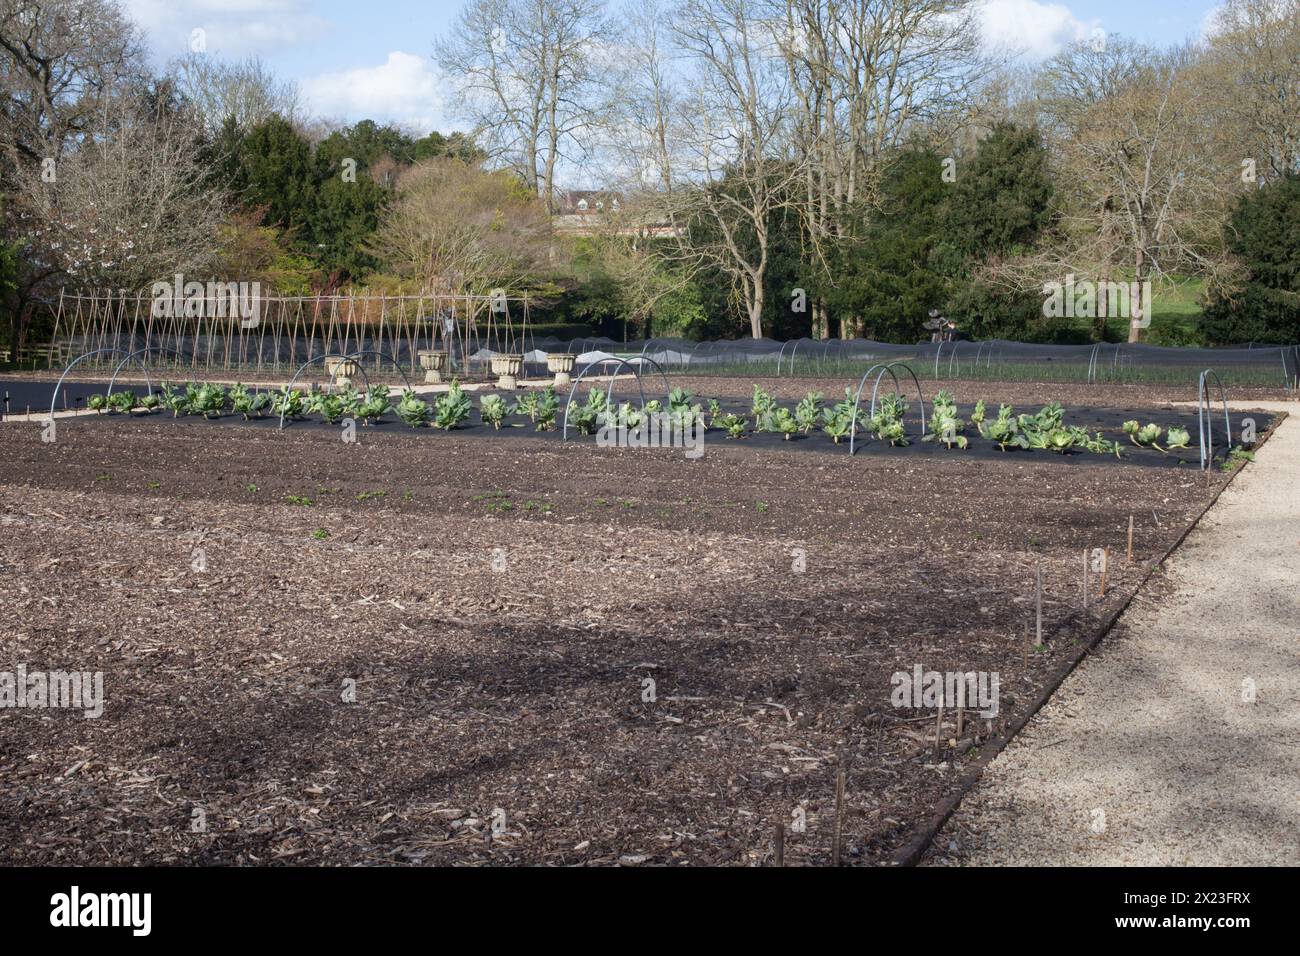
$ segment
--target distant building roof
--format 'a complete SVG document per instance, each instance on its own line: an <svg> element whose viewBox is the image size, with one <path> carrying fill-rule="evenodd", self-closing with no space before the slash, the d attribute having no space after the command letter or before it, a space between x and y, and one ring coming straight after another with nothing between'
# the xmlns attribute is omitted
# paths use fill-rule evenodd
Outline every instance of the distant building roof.
<svg viewBox="0 0 1300 956"><path fill-rule="evenodd" d="M620 207L622 196L616 192L600 190L569 190L561 193L559 198L558 211L560 215L588 215L608 211L617 211Z"/></svg>

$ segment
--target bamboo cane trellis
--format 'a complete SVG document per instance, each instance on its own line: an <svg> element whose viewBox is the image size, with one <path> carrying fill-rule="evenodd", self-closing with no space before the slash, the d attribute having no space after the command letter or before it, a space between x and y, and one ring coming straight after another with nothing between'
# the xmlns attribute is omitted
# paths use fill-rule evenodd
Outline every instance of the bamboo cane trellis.
<svg viewBox="0 0 1300 956"><path fill-rule="evenodd" d="M501 296L436 293L417 295L372 294L368 292L313 296L258 296L254 321L217 309L215 299L199 297L198 315L177 315L175 310L155 309L153 292L121 290L73 292L63 290L55 305L53 341L64 345L75 355L112 347L130 352L156 346L163 366L196 375L290 372L318 356L368 350L393 356L399 368L416 369L420 350L448 350L454 372L464 379L487 375L486 363L474 358L483 349L497 352L521 350L528 339L528 297L506 298L503 310ZM377 374L384 372L380 358L372 359ZM511 312L523 318L516 325L508 318Z"/></svg>

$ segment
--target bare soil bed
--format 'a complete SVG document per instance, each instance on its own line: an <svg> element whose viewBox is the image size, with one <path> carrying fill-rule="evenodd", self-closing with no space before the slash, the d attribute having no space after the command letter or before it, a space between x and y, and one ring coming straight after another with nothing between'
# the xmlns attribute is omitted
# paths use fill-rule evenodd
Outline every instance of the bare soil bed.
<svg viewBox="0 0 1300 956"><path fill-rule="evenodd" d="M120 417L60 419L57 444L42 444L38 426L0 424L0 669L103 671L107 704L99 720L74 711L0 710L0 836L6 863L514 864L759 864L770 860L773 826L786 824L788 864L829 862L838 764L848 767L843 852L848 862L883 863L928 819L970 761L1036 697L1048 675L1089 638L1197 514L1224 476L1098 460L1064 468L1044 454L979 460L941 451L904 458L807 455L714 442L699 461L675 452L364 430L353 445L324 430L202 426ZM890 706L891 674L925 670L999 672L1001 715L990 725L945 726L937 747L932 713ZM1108 596L1080 610L1082 550L1113 547ZM1046 648L1026 653L1035 564L1044 568ZM1136 563L1122 559L1129 514L1136 516Z"/></svg>

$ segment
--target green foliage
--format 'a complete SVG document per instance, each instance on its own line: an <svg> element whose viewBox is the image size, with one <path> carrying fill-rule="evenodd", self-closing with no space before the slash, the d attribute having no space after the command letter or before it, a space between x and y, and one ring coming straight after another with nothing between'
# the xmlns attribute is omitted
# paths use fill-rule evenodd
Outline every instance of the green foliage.
<svg viewBox="0 0 1300 956"><path fill-rule="evenodd" d="M553 430L556 425L556 418L558 407L558 398L553 385L547 385L540 393L533 419L536 425L536 430L540 431Z"/></svg>
<svg viewBox="0 0 1300 956"><path fill-rule="evenodd" d="M173 417L177 416L182 412L188 413L188 390L163 382L160 386L160 395L162 407L173 412Z"/></svg>
<svg viewBox="0 0 1300 956"><path fill-rule="evenodd" d="M880 185L880 202L870 215L852 228L859 241L839 243L833 251L836 286L826 291L832 312L861 326L864 336L881 341L916 342L925 335L922 327L931 309L941 307L948 297L948 280L939 245L945 206L951 186L943 181L943 157L929 149L904 149L885 167Z"/></svg>
<svg viewBox="0 0 1300 956"><path fill-rule="evenodd" d="M190 392L189 399L188 414L200 414L205 418L219 418L225 409L227 398L226 391L222 386L210 383L205 383L197 386L193 383L187 383L187 392Z"/></svg>
<svg viewBox="0 0 1300 956"><path fill-rule="evenodd" d="M584 403L575 405L569 409L570 420L578 430L580 434L587 435L592 433L604 420L607 409L607 395L597 387L593 387L588 392Z"/></svg>
<svg viewBox="0 0 1300 956"><path fill-rule="evenodd" d="M1018 431L1029 449L1048 450L1059 452L1068 451L1076 445L1087 441L1087 432L1081 429L1071 430L1063 425L1064 411L1059 402L1053 401L1033 415L1022 414L1017 418Z"/></svg>
<svg viewBox="0 0 1300 956"><path fill-rule="evenodd" d="M822 409L822 430L837 444L845 437L849 435L852 429L852 414L851 409L848 414L842 412L838 403L835 407Z"/></svg>
<svg viewBox="0 0 1300 956"><path fill-rule="evenodd" d="M960 434L964 429L964 424L958 415L957 407L950 393L942 390L934 397L932 415L928 424L929 430L922 440L943 442L950 450L954 445L963 449L968 447L968 439Z"/></svg>
<svg viewBox="0 0 1300 956"><path fill-rule="evenodd" d="M1163 452L1164 450L1159 443L1163 430L1160 426L1153 423L1142 426L1135 420L1128 420L1123 425L1123 430L1129 437L1131 442L1138 447L1151 447Z"/></svg>
<svg viewBox="0 0 1300 956"><path fill-rule="evenodd" d="M626 428L630 430L639 427L644 419L642 410L634 409L630 403L624 402L619 405L617 409L612 411L607 409L604 414L604 420L611 424Z"/></svg>
<svg viewBox="0 0 1300 956"><path fill-rule="evenodd" d="M807 435L816 426L822 407L823 397L821 393L809 392L797 405L794 412L794 418L801 433Z"/></svg>
<svg viewBox="0 0 1300 956"><path fill-rule="evenodd" d="M1021 433L1018 420L1014 415L1013 407L1005 404L1000 406L998 417L994 422L981 421L978 426L981 436L998 444L1004 453L1009 447L1029 449L1028 439Z"/></svg>
<svg viewBox="0 0 1300 956"><path fill-rule="evenodd" d="M789 409L780 406L771 418L772 427L783 435L786 441L801 429L799 423Z"/></svg>
<svg viewBox="0 0 1300 956"><path fill-rule="evenodd" d="M304 413L304 402L300 392L285 385L273 395L272 411L277 415L283 415L286 419L293 420L300 418Z"/></svg>
<svg viewBox="0 0 1300 956"><path fill-rule="evenodd" d="M1211 344L1243 344L1251 342L1293 344L1300 340L1300 174L1292 174L1243 196L1225 228L1228 250L1239 259L1244 273L1238 282L1209 294L1200 327Z"/></svg>
<svg viewBox="0 0 1300 956"><path fill-rule="evenodd" d="M228 397L233 413L242 415L245 420L249 420L252 414L253 396L247 387L238 381L229 391Z"/></svg>
<svg viewBox="0 0 1300 956"><path fill-rule="evenodd" d="M98 414L108 408L108 397L103 394L91 394L87 400L87 407L93 410Z"/></svg>
<svg viewBox="0 0 1300 956"><path fill-rule="evenodd" d="M1089 452L1101 454L1114 454L1117 459L1122 457L1119 443L1106 439L1101 432L1097 432L1094 438L1085 438L1083 445Z"/></svg>
<svg viewBox="0 0 1300 956"><path fill-rule="evenodd" d="M981 143L973 158L958 158L955 181L943 215L945 241L967 260L1022 255L1031 250L1050 221L1054 189L1047 151L1037 130L1021 128L1009 123L998 123Z"/></svg>
<svg viewBox="0 0 1300 956"><path fill-rule="evenodd" d="M723 416L722 408L720 402L716 399L708 399L709 413L709 427L720 427L720 420Z"/></svg>
<svg viewBox="0 0 1300 956"><path fill-rule="evenodd" d="M502 423L508 414L508 408L506 402L501 396L494 394L488 394L481 397L480 402L480 415L483 422L492 426L494 430L499 430Z"/></svg>
<svg viewBox="0 0 1300 956"><path fill-rule="evenodd" d="M428 403L419 398L413 390L408 388L404 390L403 395L395 407L395 412L402 421L414 429L428 423L430 416L430 408Z"/></svg>
<svg viewBox="0 0 1300 956"><path fill-rule="evenodd" d="M345 406L343 397L338 393L321 393L316 406L316 411L327 424L336 424L345 414Z"/></svg>
<svg viewBox="0 0 1300 956"><path fill-rule="evenodd" d="M955 282L942 312L955 320L962 331L976 339L998 338L1026 342L1055 342L1073 334L1069 324L1072 320L1047 318L1043 314L1043 298L1031 291L1017 291L978 277Z"/></svg>
<svg viewBox="0 0 1300 956"><path fill-rule="evenodd" d="M350 383L339 390L338 394L342 408L343 416L354 420L360 416L360 411L364 398L363 394L353 385Z"/></svg>
<svg viewBox="0 0 1300 956"><path fill-rule="evenodd" d="M370 387L364 400L360 402L357 413L365 425L379 420L392 409L392 405L387 388L383 386L375 385Z"/></svg>
<svg viewBox="0 0 1300 956"><path fill-rule="evenodd" d="M533 391L526 391L519 397L511 408L509 413L527 416L531 422L536 422L539 405L539 395Z"/></svg>
<svg viewBox="0 0 1300 956"><path fill-rule="evenodd" d="M734 414L727 414L720 417L717 421L717 425L725 431L729 439L738 439L744 436L746 425L746 420Z"/></svg>
<svg viewBox="0 0 1300 956"><path fill-rule="evenodd" d="M233 148L231 155L230 184L237 197L247 206L266 208L266 222L290 231L309 228L311 222L317 191L309 141L288 120L272 115L245 132L232 130L227 133Z"/></svg>
<svg viewBox="0 0 1300 956"><path fill-rule="evenodd" d="M109 407L116 412L129 415L139 404L139 400L133 391L129 390L122 390L112 394L108 399Z"/></svg>
<svg viewBox="0 0 1300 956"><path fill-rule="evenodd" d="M692 393L679 387L675 387L670 390L668 398L669 407L670 411L677 411L691 407L693 398Z"/></svg>
<svg viewBox="0 0 1300 956"><path fill-rule="evenodd" d="M888 393L881 398L877 410L868 423L871 432L880 440L889 442L891 446L905 446L909 444L903 419L909 406L906 400L898 393Z"/></svg>
<svg viewBox="0 0 1300 956"><path fill-rule="evenodd" d="M776 402L773 396L756 384L753 387L751 413L754 420L754 430L759 431L771 431L773 426L771 420L776 408Z"/></svg>
<svg viewBox="0 0 1300 956"><path fill-rule="evenodd" d="M821 425L823 432L830 436L837 445L842 438L849 436L854 431L855 401L852 389L846 387L844 391L844 398L831 407L822 409L822 418ZM860 409L858 413L858 425L864 424L863 413Z"/></svg>
<svg viewBox="0 0 1300 956"><path fill-rule="evenodd" d="M433 427L448 431L460 426L467 419L472 409L471 399L463 391L457 379L452 381L449 391L435 398Z"/></svg>

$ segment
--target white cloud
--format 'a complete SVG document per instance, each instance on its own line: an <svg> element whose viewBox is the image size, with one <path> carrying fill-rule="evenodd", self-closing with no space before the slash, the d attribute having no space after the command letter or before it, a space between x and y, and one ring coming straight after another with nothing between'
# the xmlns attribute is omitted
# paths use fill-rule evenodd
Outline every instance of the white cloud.
<svg viewBox="0 0 1300 956"><path fill-rule="evenodd" d="M238 58L253 54L264 55L318 36L329 26L326 21L310 12L311 0L123 0L123 5L131 18L146 31L151 48L160 61L164 61L190 52L192 31L203 30L206 52L228 58Z"/></svg>
<svg viewBox="0 0 1300 956"><path fill-rule="evenodd" d="M1035 0L985 0L979 12L984 40L989 46L1012 51L1032 60L1041 61L1054 55L1068 44L1089 38L1101 23L1095 20L1085 22L1077 18L1068 7L1060 3L1042 3Z"/></svg>
<svg viewBox="0 0 1300 956"><path fill-rule="evenodd" d="M400 51L392 51L382 65L359 67L315 76L304 81L301 88L314 113L327 117L354 120L365 118L393 122L424 134L438 128L442 121L443 96L441 79L430 58Z"/></svg>
<svg viewBox="0 0 1300 956"><path fill-rule="evenodd" d="M1214 35L1219 29L1219 19L1225 8L1223 4L1217 4L1206 12L1202 19L1200 26L1200 39L1206 39Z"/></svg>

